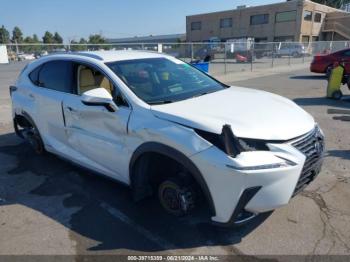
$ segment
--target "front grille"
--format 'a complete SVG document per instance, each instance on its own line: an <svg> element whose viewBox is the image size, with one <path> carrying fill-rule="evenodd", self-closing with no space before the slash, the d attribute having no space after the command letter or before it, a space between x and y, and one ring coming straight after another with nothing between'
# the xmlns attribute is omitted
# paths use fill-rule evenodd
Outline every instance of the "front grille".
<svg viewBox="0 0 350 262"><path fill-rule="evenodd" d="M306 159L300 176L295 189L293 195L294 196L300 192L312 181L313 181L319 171L317 167L323 156L324 146L324 138L317 126L315 129L303 137L299 139L292 143L292 145L306 156Z"/></svg>

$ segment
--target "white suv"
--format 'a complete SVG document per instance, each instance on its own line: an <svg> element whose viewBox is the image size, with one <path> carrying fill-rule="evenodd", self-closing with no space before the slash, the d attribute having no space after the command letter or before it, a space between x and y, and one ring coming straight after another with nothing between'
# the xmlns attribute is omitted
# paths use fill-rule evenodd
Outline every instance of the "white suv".
<svg viewBox="0 0 350 262"><path fill-rule="evenodd" d="M135 201L157 194L161 204L168 212L176 215L188 214L200 201L210 213L212 221L226 225L239 225L251 219L260 213L270 211L288 203L290 199L312 181L319 172L323 158L324 140L322 132L311 116L291 101L275 94L244 88L227 86L188 64L164 54L136 51L104 51L61 54L46 56L28 65L21 73L15 85L10 87L13 106L14 127L17 134L31 143L38 153L50 152L82 166L131 186Z"/></svg>

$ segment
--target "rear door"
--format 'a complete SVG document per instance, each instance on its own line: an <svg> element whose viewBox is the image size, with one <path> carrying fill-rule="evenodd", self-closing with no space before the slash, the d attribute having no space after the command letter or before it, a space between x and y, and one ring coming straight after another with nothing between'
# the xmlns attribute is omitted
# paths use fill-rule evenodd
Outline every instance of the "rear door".
<svg viewBox="0 0 350 262"><path fill-rule="evenodd" d="M129 154L126 144L127 138L127 125L131 109L122 97L118 90L108 76L99 69L91 66L76 62L73 67L75 83L76 95L66 97L63 103L63 108L65 116L65 121L68 143L72 150L75 150L76 155L79 159L86 166L106 175L122 181L128 184L128 166L127 157ZM81 95L85 92L100 87L104 87L113 97L119 109L115 112L110 112L103 106L94 106L82 104Z"/></svg>
<svg viewBox="0 0 350 262"><path fill-rule="evenodd" d="M37 79L33 81L39 91L32 94L32 98L38 103L38 112L35 113L39 118L37 125L41 134L42 138L47 146L49 151L52 150L62 154L66 154L66 139L64 123L64 118L62 110L62 103L65 98L72 95L72 62L61 60L55 60L43 64L37 72Z"/></svg>

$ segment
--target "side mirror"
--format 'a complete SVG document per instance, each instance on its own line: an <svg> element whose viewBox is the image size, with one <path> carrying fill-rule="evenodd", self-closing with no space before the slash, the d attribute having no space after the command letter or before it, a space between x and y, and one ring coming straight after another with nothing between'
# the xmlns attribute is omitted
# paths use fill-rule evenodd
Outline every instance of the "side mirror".
<svg viewBox="0 0 350 262"><path fill-rule="evenodd" d="M109 92L106 89L102 88L97 88L85 92L82 94L82 98L81 100L84 105L91 106L103 106L110 112L116 112L118 108L117 107L113 101L113 99Z"/></svg>

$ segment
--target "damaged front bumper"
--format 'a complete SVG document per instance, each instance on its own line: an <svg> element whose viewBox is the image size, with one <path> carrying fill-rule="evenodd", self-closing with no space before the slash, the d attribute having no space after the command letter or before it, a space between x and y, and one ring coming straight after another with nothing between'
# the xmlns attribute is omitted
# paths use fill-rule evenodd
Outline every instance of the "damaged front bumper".
<svg viewBox="0 0 350 262"><path fill-rule="evenodd" d="M270 151L243 152L235 158L230 157L215 147L212 147L191 157L192 160L200 170L208 186L215 208L215 216L212 217L212 221L221 225L238 225L247 222L253 218L258 214L273 210L287 204L292 197L296 194L296 189L304 173L304 166L307 162L308 157L291 143L284 143L282 144L269 144ZM321 155L319 160L315 162L310 170L313 174L304 185L310 183L319 172L322 161Z"/></svg>

